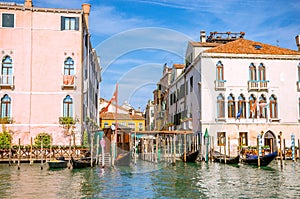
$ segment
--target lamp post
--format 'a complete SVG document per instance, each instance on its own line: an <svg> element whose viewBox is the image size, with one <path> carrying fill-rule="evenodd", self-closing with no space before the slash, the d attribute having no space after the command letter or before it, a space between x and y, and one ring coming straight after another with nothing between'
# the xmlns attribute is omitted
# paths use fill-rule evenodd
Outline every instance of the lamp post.
<svg viewBox="0 0 300 199"><path fill-rule="evenodd" d="M111 165L114 166L115 154L115 126L113 125L111 125L112 134L111 135L111 158L112 156L111 161Z"/></svg>

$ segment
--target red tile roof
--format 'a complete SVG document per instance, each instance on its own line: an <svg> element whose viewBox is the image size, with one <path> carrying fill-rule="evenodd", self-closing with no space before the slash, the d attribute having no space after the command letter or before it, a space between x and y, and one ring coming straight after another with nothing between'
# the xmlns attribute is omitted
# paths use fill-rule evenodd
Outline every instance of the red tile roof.
<svg viewBox="0 0 300 199"><path fill-rule="evenodd" d="M117 119L120 120L144 120L146 119L142 116L138 115L134 115L124 114L119 113L116 115L118 115ZM106 113L101 113L100 116L101 119L106 119L108 120L117 118L115 117L115 113L108 112Z"/></svg>
<svg viewBox="0 0 300 199"><path fill-rule="evenodd" d="M238 40L227 43L210 49L204 51L204 52L209 53L219 53L240 54L261 54L280 55L300 55L300 52L298 51L293 50L279 47L271 45L244 39L238 39Z"/></svg>

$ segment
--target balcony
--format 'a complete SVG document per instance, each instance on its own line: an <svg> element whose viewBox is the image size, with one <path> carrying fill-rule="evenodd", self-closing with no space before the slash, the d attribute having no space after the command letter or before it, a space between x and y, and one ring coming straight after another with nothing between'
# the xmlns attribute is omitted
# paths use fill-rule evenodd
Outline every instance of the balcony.
<svg viewBox="0 0 300 199"><path fill-rule="evenodd" d="M226 80L215 80L215 90L226 90L225 85Z"/></svg>
<svg viewBox="0 0 300 199"><path fill-rule="evenodd" d="M13 118L11 117L0 117L0 124L12 124L13 122Z"/></svg>
<svg viewBox="0 0 300 199"><path fill-rule="evenodd" d="M248 83L248 91L268 91L268 82L270 81L266 80L260 80L262 81L256 80L249 80Z"/></svg>
<svg viewBox="0 0 300 199"><path fill-rule="evenodd" d="M14 75L0 75L0 86L1 90L3 88L14 89Z"/></svg>
<svg viewBox="0 0 300 199"><path fill-rule="evenodd" d="M76 89L75 80L75 75L64 75L63 78L63 82L62 89Z"/></svg>

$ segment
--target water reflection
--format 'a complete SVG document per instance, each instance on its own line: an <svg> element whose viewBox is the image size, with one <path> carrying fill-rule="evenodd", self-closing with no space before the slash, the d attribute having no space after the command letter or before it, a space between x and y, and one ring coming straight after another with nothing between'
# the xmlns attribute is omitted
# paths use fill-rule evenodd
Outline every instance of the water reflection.
<svg viewBox="0 0 300 199"><path fill-rule="evenodd" d="M67 169L55 170L41 170L39 164L31 166L28 164L22 164L19 171L16 166L0 165L0 192L1 198L300 198L300 193L299 170L300 164L286 161L282 171L279 164L275 160L267 167L258 168L247 165L233 166L216 163L187 163L177 162L175 166L167 164L156 164L139 161L137 164L130 167L103 168L99 167L74 170Z"/></svg>

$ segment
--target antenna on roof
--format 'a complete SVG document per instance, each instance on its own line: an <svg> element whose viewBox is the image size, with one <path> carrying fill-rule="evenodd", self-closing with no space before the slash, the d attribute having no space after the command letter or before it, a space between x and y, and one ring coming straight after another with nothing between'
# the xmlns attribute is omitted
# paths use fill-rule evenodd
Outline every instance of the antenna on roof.
<svg viewBox="0 0 300 199"><path fill-rule="evenodd" d="M276 40L276 44L279 48L279 40Z"/></svg>

